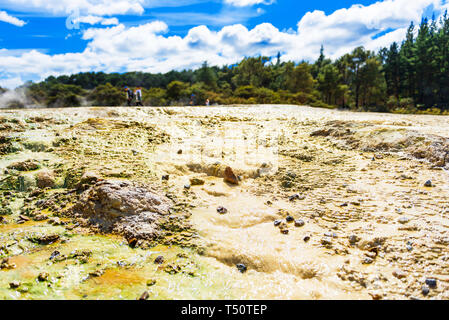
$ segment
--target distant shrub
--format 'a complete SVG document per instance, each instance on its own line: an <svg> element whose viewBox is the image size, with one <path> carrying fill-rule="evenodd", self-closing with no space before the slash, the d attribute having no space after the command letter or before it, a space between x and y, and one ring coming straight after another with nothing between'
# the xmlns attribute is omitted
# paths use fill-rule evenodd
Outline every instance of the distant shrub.
<svg viewBox="0 0 449 320"><path fill-rule="evenodd" d="M438 108L434 107L433 108L429 108L425 110L418 110L417 113L418 114L436 115L439 115L443 112Z"/></svg>
<svg viewBox="0 0 449 320"><path fill-rule="evenodd" d="M394 96L390 96L386 103L387 109L388 111L393 110L399 106L399 102L397 98Z"/></svg>
<svg viewBox="0 0 449 320"><path fill-rule="evenodd" d="M256 88L255 87L251 85L246 85L248 86L241 86L236 89L234 93L235 95L236 96L241 98L248 99L254 97L256 92Z"/></svg>
<svg viewBox="0 0 449 320"><path fill-rule="evenodd" d="M82 100L82 96L85 92L81 87L73 85L55 84L49 88L47 95L46 102L47 107L56 107L60 108L69 107L77 107L81 105Z"/></svg>
<svg viewBox="0 0 449 320"><path fill-rule="evenodd" d="M409 109L413 109L414 107L414 102L412 98L403 98L399 100L399 107L402 108Z"/></svg>
<svg viewBox="0 0 449 320"><path fill-rule="evenodd" d="M178 81L173 81L167 85L167 87L166 94L168 99L172 101L178 101L182 98L182 94L184 90L186 90L189 86L189 84L184 82Z"/></svg>
<svg viewBox="0 0 449 320"><path fill-rule="evenodd" d="M396 108L391 111L392 113L401 114L410 114L417 113L417 109L414 105L414 102L412 98L403 98L399 100L399 107Z"/></svg>
<svg viewBox="0 0 449 320"><path fill-rule="evenodd" d="M167 105L167 101L166 97L167 93L165 89L159 88L152 88L143 92L143 103L144 105L155 106L165 106Z"/></svg>
<svg viewBox="0 0 449 320"><path fill-rule="evenodd" d="M87 99L91 100L94 105L99 106L120 106L124 104L126 100L126 96L124 92L118 88L113 86L109 83L99 86L92 91Z"/></svg>

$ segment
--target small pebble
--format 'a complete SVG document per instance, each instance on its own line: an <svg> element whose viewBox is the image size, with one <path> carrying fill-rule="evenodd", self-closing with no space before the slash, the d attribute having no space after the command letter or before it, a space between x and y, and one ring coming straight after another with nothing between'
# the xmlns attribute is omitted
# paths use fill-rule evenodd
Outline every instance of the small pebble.
<svg viewBox="0 0 449 320"><path fill-rule="evenodd" d="M430 291L428 286L427 285L423 285L421 289L422 294L425 296L426 296L428 295Z"/></svg>
<svg viewBox="0 0 449 320"><path fill-rule="evenodd" d="M246 265L242 264L237 264L236 266L238 270L242 273L244 273L248 270L247 269Z"/></svg>
<svg viewBox="0 0 449 320"><path fill-rule="evenodd" d="M50 275L46 272L43 272L39 274L37 279L41 282L47 281L49 276Z"/></svg>
<svg viewBox="0 0 449 320"><path fill-rule="evenodd" d="M406 277L407 275L406 273L399 269L395 270L394 270L392 274L394 274L392 275L399 279L402 279Z"/></svg>
<svg viewBox="0 0 449 320"><path fill-rule="evenodd" d="M326 236L321 239L321 244L326 246L328 245L332 245L332 239L333 238L329 237Z"/></svg>
<svg viewBox="0 0 449 320"><path fill-rule="evenodd" d="M359 237L355 235L351 235L350 237L349 235L349 241L351 245L353 245L357 243L359 241L360 241Z"/></svg>
<svg viewBox="0 0 449 320"><path fill-rule="evenodd" d="M228 213L228 210L225 208L221 206L217 208L217 212L221 214L224 214Z"/></svg>
<svg viewBox="0 0 449 320"><path fill-rule="evenodd" d="M158 256L154 261L155 264L162 264L164 261L164 257L162 256Z"/></svg>
<svg viewBox="0 0 449 320"><path fill-rule="evenodd" d="M304 220L300 219L298 220L296 220L295 223L295 227L301 227L305 225L305 224Z"/></svg>
<svg viewBox="0 0 449 320"><path fill-rule="evenodd" d="M429 278L425 280L426 285L430 286L429 287L429 288L434 289L437 287L437 280L433 278Z"/></svg>
<svg viewBox="0 0 449 320"><path fill-rule="evenodd" d="M424 186L427 187L433 187L432 181L430 180L429 180L425 182Z"/></svg>
<svg viewBox="0 0 449 320"><path fill-rule="evenodd" d="M297 194L293 195L288 198L290 200L288 201L302 200L306 197L302 196L298 195L300 194Z"/></svg>
<svg viewBox="0 0 449 320"><path fill-rule="evenodd" d="M398 222L402 224L405 224L409 222L411 220L407 217L402 217L398 219Z"/></svg>
<svg viewBox="0 0 449 320"><path fill-rule="evenodd" d="M155 285L157 281L155 279L151 279L147 281L147 286L154 286Z"/></svg>
<svg viewBox="0 0 449 320"><path fill-rule="evenodd" d="M149 294L146 290L140 297L139 300L148 300L149 298Z"/></svg>
<svg viewBox="0 0 449 320"><path fill-rule="evenodd" d="M135 238L133 238L128 241L128 245L132 248L136 248L135 247L137 244L138 240Z"/></svg>

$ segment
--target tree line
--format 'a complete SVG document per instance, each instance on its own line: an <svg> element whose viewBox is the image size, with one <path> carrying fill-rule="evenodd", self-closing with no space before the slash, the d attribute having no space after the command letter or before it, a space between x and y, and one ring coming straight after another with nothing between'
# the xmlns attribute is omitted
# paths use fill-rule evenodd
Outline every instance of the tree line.
<svg viewBox="0 0 449 320"><path fill-rule="evenodd" d="M90 72L56 77L51 76L39 83L29 82L23 86L29 99L32 103L54 107L79 106L87 102L93 105L104 106L121 105L125 104L124 86L143 88L144 105L159 106L186 105L193 94L195 98L195 104L202 105L208 99L214 104L304 104L316 107L343 108L360 111L374 111L385 112L449 114L449 19L447 13L439 19L424 19L417 28L412 22L402 43L392 43L390 47L375 52L359 47L335 60L327 58L322 47L319 58L313 63L302 61L298 63L290 62L281 62L281 53L274 59L262 56L256 57L247 57L235 65L211 66L206 62L198 69L155 74L139 72L117 73Z"/></svg>

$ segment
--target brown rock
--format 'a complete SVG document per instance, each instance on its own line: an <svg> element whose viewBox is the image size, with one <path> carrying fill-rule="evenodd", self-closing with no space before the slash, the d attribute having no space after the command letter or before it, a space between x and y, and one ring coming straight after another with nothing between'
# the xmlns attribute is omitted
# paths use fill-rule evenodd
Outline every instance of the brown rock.
<svg viewBox="0 0 449 320"><path fill-rule="evenodd" d="M48 219L48 216L44 214L42 214L35 216L33 219L33 220L38 221L43 221Z"/></svg>
<svg viewBox="0 0 449 320"><path fill-rule="evenodd" d="M39 164L31 160L29 160L22 162L18 162L14 163L7 167L9 169L11 169L19 171L29 171L36 170L40 168Z"/></svg>
<svg viewBox="0 0 449 320"><path fill-rule="evenodd" d="M138 240L135 238L131 238L133 239L129 239L128 244L131 248L135 248L135 247L137 244Z"/></svg>
<svg viewBox="0 0 449 320"><path fill-rule="evenodd" d="M190 180L190 184L191 186L195 186L204 185L205 183L205 181L201 179L197 178L191 178Z"/></svg>
<svg viewBox="0 0 449 320"><path fill-rule="evenodd" d="M85 172L82 176L80 180L80 183L83 184L92 184L100 180L99 176L96 173L92 172Z"/></svg>
<svg viewBox="0 0 449 320"><path fill-rule="evenodd" d="M139 300L147 300L149 299L149 295L148 291L146 291L140 296Z"/></svg>
<svg viewBox="0 0 449 320"><path fill-rule="evenodd" d="M239 181L237 177L234 173L231 167L227 166L224 173L224 181L229 183L231 184L238 185L239 183Z"/></svg>
<svg viewBox="0 0 449 320"><path fill-rule="evenodd" d="M369 294L372 298L374 300L381 300L383 299L383 295L381 293L377 292L369 292Z"/></svg>
<svg viewBox="0 0 449 320"><path fill-rule="evenodd" d="M12 269L16 268L16 265L14 264L9 262L9 258L5 258L2 260L0 260L0 270L3 269Z"/></svg>
<svg viewBox="0 0 449 320"><path fill-rule="evenodd" d="M43 172L39 172L36 177L37 186L42 189L48 188L52 188L55 184L55 180L54 173L49 171L41 171Z"/></svg>
<svg viewBox="0 0 449 320"><path fill-rule="evenodd" d="M38 280L41 282L47 281L49 276L50 275L46 272L41 272L38 276Z"/></svg>
<svg viewBox="0 0 449 320"><path fill-rule="evenodd" d="M49 244L59 240L60 238L61 237L57 234L51 234L47 235L41 235L33 236L29 238L30 241L35 242L41 244Z"/></svg>

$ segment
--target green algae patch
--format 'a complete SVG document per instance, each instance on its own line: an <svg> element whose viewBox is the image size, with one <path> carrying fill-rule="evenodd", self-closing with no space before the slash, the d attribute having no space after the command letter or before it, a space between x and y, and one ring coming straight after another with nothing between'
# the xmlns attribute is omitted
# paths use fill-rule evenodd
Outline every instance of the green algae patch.
<svg viewBox="0 0 449 320"><path fill-rule="evenodd" d="M150 299L171 299L200 298L206 294L209 281L207 267L199 261L200 257L191 251L174 247L158 246L150 250L134 249L129 247L127 242L118 237L111 236L71 234L65 241L61 241L48 245L38 245L31 248L25 253L11 257L9 260L16 268L0 271L0 299L137 299L143 291L150 290ZM20 287L11 289L9 284L14 281L20 282ZM47 280L39 281L39 275L44 272L48 274ZM210 289L209 298L215 296L215 290ZM155 263L158 257L163 257L163 263Z"/></svg>

